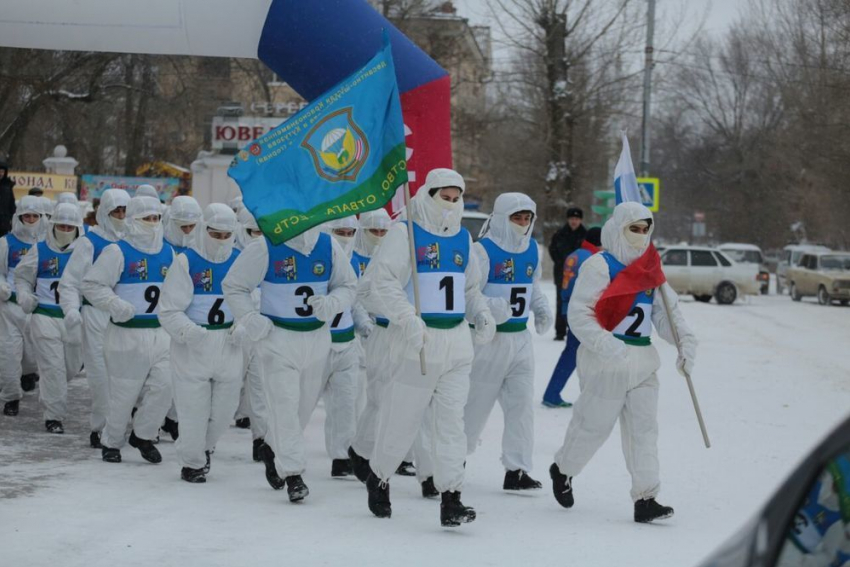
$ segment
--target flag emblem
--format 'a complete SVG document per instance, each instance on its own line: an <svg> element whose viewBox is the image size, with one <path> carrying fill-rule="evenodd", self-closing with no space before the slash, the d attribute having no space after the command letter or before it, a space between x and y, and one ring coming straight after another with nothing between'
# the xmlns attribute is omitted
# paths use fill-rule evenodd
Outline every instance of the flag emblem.
<svg viewBox="0 0 850 567"><path fill-rule="evenodd" d="M364 133L354 121L352 115L352 107L347 107L327 115L314 126L302 142L301 146L310 152L316 173L323 178L331 182L344 181L355 181L369 154L369 145Z"/></svg>

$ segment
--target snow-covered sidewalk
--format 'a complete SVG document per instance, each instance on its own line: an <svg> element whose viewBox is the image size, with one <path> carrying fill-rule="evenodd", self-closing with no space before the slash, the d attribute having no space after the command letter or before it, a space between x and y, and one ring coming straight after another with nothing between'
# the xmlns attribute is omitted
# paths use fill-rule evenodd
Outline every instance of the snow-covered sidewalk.
<svg viewBox="0 0 850 567"><path fill-rule="evenodd" d="M544 491L519 496L501 491L504 472L499 461L502 412L494 410L477 452L469 458L463 500L478 510L477 522L451 531L439 527L439 501L422 500L416 479L396 476L392 483L393 517L389 520L375 519L367 509L365 488L355 480L332 480L323 442L323 409L319 407L307 431L309 468L304 478L312 493L302 505L290 505L284 491L274 493L265 482L261 465L251 462L251 433L231 427L218 446L206 485L191 485L181 481L172 442L160 442L163 464L149 465L130 447L123 449L124 464L101 463L99 451L88 449L87 388L84 378L70 383L72 412L63 437L45 433L35 391L26 395L18 418L0 417L0 555L3 565L119 566L352 565L566 565L587 566L644 565L681 567L698 563L744 523L799 461L850 409L850 309L792 302L788 297L769 296L727 307L683 300L683 311L701 339L694 380L714 447L704 449L685 384L674 369L675 349L657 339L662 358L660 411L662 490L659 500L676 508L675 518L656 525L634 525L626 473L617 430L575 483L576 506L566 511L554 502L547 470L571 416L571 410L536 408L535 477L544 482ZM537 356L536 391L540 397L563 345L550 337L534 337ZM563 396L572 402L578 396L578 381L574 376Z"/></svg>

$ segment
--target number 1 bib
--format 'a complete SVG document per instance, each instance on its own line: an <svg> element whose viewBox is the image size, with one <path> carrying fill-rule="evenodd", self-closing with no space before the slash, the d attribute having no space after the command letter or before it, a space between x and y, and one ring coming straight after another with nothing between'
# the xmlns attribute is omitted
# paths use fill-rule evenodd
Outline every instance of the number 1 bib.
<svg viewBox="0 0 850 567"><path fill-rule="evenodd" d="M36 296L38 300L38 305L34 312L56 318L64 318L59 302L59 294L58 289L59 281L71 254L71 251L56 252L49 248L46 242L42 241L37 244L38 262L36 285Z"/></svg>

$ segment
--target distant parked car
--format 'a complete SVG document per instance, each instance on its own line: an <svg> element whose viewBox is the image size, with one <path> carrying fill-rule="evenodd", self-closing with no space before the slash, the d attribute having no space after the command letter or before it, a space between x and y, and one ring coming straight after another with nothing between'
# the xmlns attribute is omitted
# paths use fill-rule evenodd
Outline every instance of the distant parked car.
<svg viewBox="0 0 850 567"><path fill-rule="evenodd" d="M758 246L752 244L732 243L727 243L719 245L718 249L726 254L737 263L756 264L759 268L759 272L758 276L760 283L760 290L763 295L769 294L770 272L766 262L764 254Z"/></svg>
<svg viewBox="0 0 850 567"><path fill-rule="evenodd" d="M462 226L467 229L472 237L473 241L477 241L479 238L479 234L485 222L489 217L490 215L475 211L464 211L462 217Z"/></svg>
<svg viewBox="0 0 850 567"><path fill-rule="evenodd" d="M799 301L805 296L816 296L820 305L828 305L834 301L838 301L843 305L850 303L850 252L830 252L804 253L798 265L790 268L787 273L790 289L790 295L794 301Z"/></svg>
<svg viewBox="0 0 850 567"><path fill-rule="evenodd" d="M709 302L713 296L719 304L732 304L739 296L747 294L755 295L759 293L760 285L757 266L752 264L737 264L721 251L707 247L685 246L669 246L661 256L662 266L668 282L677 293L693 295L697 301Z"/></svg>
<svg viewBox="0 0 850 567"><path fill-rule="evenodd" d="M829 248L817 245L799 244L801 245L791 245L785 246L780 256L776 271L777 287L777 293L782 294L788 288L787 273L788 269L798 264L804 253L811 252L825 252L830 250Z"/></svg>

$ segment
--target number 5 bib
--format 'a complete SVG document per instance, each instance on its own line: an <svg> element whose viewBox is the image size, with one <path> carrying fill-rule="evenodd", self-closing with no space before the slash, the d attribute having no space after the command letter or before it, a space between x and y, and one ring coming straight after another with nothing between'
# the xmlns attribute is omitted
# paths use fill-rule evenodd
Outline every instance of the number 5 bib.
<svg viewBox="0 0 850 567"><path fill-rule="evenodd" d="M310 331L322 327L324 323L316 318L307 300L314 295L326 295L331 274L333 255L331 236L322 232L309 256L300 253L284 244L275 246L267 239L269 261L265 278L261 283L261 301L260 312L271 319L276 326L295 331Z"/></svg>
<svg viewBox="0 0 850 567"><path fill-rule="evenodd" d="M538 264L538 249L537 242L531 238L528 248L523 253L513 253L505 251L488 238L484 238L479 241L486 251L489 258L488 280L482 292L487 296L504 298L511 306L511 318L504 323L497 326L497 332L519 332L525 330L527 325L533 282L533 277Z"/></svg>
<svg viewBox="0 0 850 567"><path fill-rule="evenodd" d="M427 326L438 328L453 328L463 321L465 314L465 270L468 263L470 242L470 235L463 227L456 235L448 237L437 236L423 229L414 223L414 238L420 294L422 317ZM409 302L414 303L413 283L411 278L406 287Z"/></svg>
<svg viewBox="0 0 850 567"><path fill-rule="evenodd" d="M167 271L173 260L173 251L169 244L164 243L159 253L155 254L144 253L136 249L124 240L116 242L121 250L124 258L124 266L118 282L115 287L115 292L119 298L128 302L135 308L135 315L133 319L124 323L112 323L124 327L151 328L159 327L158 314L159 301L161 290Z"/></svg>

